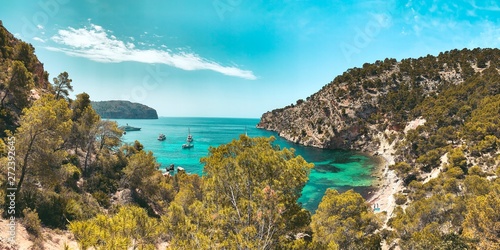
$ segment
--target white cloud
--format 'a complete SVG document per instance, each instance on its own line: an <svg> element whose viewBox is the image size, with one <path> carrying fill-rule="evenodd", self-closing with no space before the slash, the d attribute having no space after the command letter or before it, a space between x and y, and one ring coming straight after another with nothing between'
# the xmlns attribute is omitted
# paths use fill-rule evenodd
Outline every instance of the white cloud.
<svg viewBox="0 0 500 250"><path fill-rule="evenodd" d="M44 28L44 26L39 24L37 26L38 29L43 30Z"/></svg>
<svg viewBox="0 0 500 250"><path fill-rule="evenodd" d="M473 17L477 17L477 15L475 11L473 10L467 10L466 12L467 16Z"/></svg>
<svg viewBox="0 0 500 250"><path fill-rule="evenodd" d="M251 70L243 70L234 66L224 66L216 62L205 59L194 53L182 52L174 53L170 50L148 49L137 49L133 43L118 40L115 36L107 34L106 30L102 27L97 25L91 24L91 26L77 29L69 27L67 30L59 30L57 35L50 38L55 42L66 47L47 47L49 50L62 52L70 56L83 57L94 61L108 63L130 62L151 63L159 63L185 70L211 70L225 75L238 77L255 81L256 77Z"/></svg>
<svg viewBox="0 0 500 250"><path fill-rule="evenodd" d="M493 48L499 48L500 46L500 26L496 26L496 25L490 22L486 22L480 25L477 25L477 28L481 30L479 34L480 35L475 38L473 38L469 45L469 47L476 48L474 47Z"/></svg>
<svg viewBox="0 0 500 250"><path fill-rule="evenodd" d="M33 40L38 41L43 43L47 42L45 40L39 37L33 37Z"/></svg>
<svg viewBox="0 0 500 250"><path fill-rule="evenodd" d="M470 3L474 9L484 10L491 11L500 11L500 7L496 1L482 1L476 2L475 0L471 0Z"/></svg>

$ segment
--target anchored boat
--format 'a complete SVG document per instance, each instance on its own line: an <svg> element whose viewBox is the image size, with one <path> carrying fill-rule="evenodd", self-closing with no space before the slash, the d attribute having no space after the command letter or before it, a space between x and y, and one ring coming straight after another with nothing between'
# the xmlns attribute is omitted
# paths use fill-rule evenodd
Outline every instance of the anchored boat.
<svg viewBox="0 0 500 250"><path fill-rule="evenodd" d="M160 141L162 141L166 140L166 136L164 134L160 133L157 139Z"/></svg>
<svg viewBox="0 0 500 250"><path fill-rule="evenodd" d="M127 132L130 131L140 131L141 129L141 128L130 126L128 124L124 126L120 126L119 129L120 129Z"/></svg>
<svg viewBox="0 0 500 250"><path fill-rule="evenodd" d="M189 149L194 147L194 144L190 143L193 141L193 138L191 134L190 135L190 130L188 127L188 135L186 141L188 143L183 144L182 147L184 149Z"/></svg>

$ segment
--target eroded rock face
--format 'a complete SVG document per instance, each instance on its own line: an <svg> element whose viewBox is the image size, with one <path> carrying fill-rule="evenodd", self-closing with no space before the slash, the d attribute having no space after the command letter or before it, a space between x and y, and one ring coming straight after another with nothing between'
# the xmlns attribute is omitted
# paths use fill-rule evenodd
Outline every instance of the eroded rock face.
<svg viewBox="0 0 500 250"><path fill-rule="evenodd" d="M321 148L355 149L359 150L370 146L371 131L373 126L365 122L371 115L377 112L377 104L380 93L367 94L358 98L349 95L341 97L336 96L337 89L346 89L346 83L337 84L332 82L317 93L309 97L307 101L301 102L298 105L290 106L264 113L257 127L278 132L281 137L299 144Z"/></svg>
<svg viewBox="0 0 500 250"><path fill-rule="evenodd" d="M477 66L477 60L462 61L458 63L453 63L459 58L465 57L472 58L479 53L488 53L487 49L478 52L464 49L442 53L438 56L429 56L417 59L405 59L399 62L394 59L388 59L371 64L364 64L362 68L350 69L325 86L321 90L304 100L300 100L289 106L264 113L256 127L276 132L282 137L290 141L307 146L322 148L357 150L364 151L374 151L378 146L379 142L375 138L387 129L399 132L403 132L407 122L419 117L413 117L410 113L419 101L431 95L439 94L440 88L443 84L457 85L463 83L466 78L485 69ZM407 111L408 115L404 117L393 115L397 113L401 114L401 110ZM420 117L421 121L425 121L425 117Z"/></svg>
<svg viewBox="0 0 500 250"><path fill-rule="evenodd" d="M131 190L129 189L125 189L118 191L112 196L111 201L113 204L118 205L126 205L131 204L133 203L133 199Z"/></svg>

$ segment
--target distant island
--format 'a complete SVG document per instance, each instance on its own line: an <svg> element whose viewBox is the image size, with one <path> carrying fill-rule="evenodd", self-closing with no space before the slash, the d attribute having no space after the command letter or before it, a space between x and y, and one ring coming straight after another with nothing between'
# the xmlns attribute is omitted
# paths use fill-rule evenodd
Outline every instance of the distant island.
<svg viewBox="0 0 500 250"><path fill-rule="evenodd" d="M157 111L154 109L145 105L138 103L134 103L129 101L117 100L112 100L110 101L101 101L91 102L92 106L95 110L102 118L113 119L158 119Z"/></svg>

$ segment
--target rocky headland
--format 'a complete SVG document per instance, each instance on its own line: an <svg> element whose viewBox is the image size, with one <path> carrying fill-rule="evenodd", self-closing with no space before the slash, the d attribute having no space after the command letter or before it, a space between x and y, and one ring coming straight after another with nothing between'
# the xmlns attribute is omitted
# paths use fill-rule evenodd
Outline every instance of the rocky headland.
<svg viewBox="0 0 500 250"><path fill-rule="evenodd" d="M158 119L157 111L154 109L145 105L138 103L133 103L129 101L117 100L113 100L111 101L104 101L92 102L91 104L94 109L102 118L109 119Z"/></svg>

